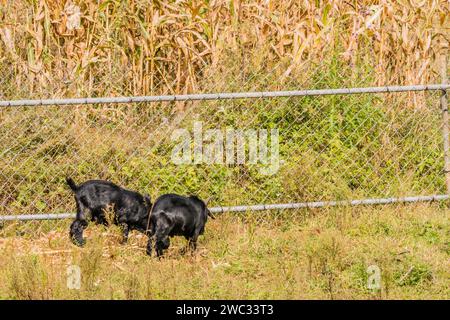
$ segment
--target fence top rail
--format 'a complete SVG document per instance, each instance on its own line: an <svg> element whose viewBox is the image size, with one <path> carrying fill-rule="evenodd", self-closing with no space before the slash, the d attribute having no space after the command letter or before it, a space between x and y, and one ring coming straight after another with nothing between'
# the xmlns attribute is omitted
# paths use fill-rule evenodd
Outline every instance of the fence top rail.
<svg viewBox="0 0 450 320"><path fill-rule="evenodd" d="M427 84L425 85L393 86L370 87L348 88L326 89L283 91L242 92L226 93L189 94L177 95L141 96L115 97L79 98L57 99L14 100L0 100L0 107L44 106L53 105L74 105L97 104L126 103L153 102L193 101L208 100L246 99L286 97L316 96L331 95L363 94L364 93L384 93L403 92L422 91L445 90L450 89L450 84Z"/></svg>

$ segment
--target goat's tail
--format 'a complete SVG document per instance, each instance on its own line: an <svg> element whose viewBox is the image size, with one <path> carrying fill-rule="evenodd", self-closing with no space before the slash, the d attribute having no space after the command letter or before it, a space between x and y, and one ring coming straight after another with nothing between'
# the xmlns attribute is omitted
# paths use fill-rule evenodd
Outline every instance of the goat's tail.
<svg viewBox="0 0 450 320"><path fill-rule="evenodd" d="M71 189L71 190L75 192L76 190L77 192L78 187L72 178L68 177L66 177L66 181L68 185Z"/></svg>
<svg viewBox="0 0 450 320"><path fill-rule="evenodd" d="M209 211L211 210L207 210L207 212L208 216L212 218L213 219L217 218Z"/></svg>

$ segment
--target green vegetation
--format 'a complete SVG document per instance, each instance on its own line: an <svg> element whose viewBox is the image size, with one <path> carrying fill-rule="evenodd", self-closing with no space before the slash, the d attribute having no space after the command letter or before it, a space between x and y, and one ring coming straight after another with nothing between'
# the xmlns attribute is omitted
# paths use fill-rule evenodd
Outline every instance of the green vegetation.
<svg viewBox="0 0 450 320"><path fill-rule="evenodd" d="M193 255L180 253L186 244L184 239L174 238L166 257L161 260L145 255L145 237L133 232L128 245L120 245L120 230L91 225L87 230L88 241L86 247L81 249L70 244L67 235L69 222L44 222L37 224L7 224L0 232L0 297L7 299L198 299L444 299L450 299L448 262L450 241L448 211L435 204L420 204L416 205L344 208L272 212L250 212L239 214L226 214L208 222L205 235L200 239L198 252ZM81 290L67 289L67 267L72 264L81 267ZM368 274L367 267L377 265L381 271L381 290L367 289Z"/></svg>
<svg viewBox="0 0 450 320"><path fill-rule="evenodd" d="M407 95L362 95L251 100L207 101L191 105L187 111L175 112L176 106L170 103L105 106L22 108L18 110L8 108L2 109L3 121L0 132L3 174L0 179L4 187L0 192L4 207L0 208L0 213L25 212L69 212L74 210L74 205L64 179L67 174L79 182L95 178L108 179L141 192L147 192L154 198L164 192L194 193L206 198L213 196L212 205L225 205L306 201L444 193L442 141L437 95L422 95L425 104L420 108L409 108ZM259 170L264 164L248 164L236 165L214 164L177 165L170 159L175 143L170 137L175 129L184 128L193 133L193 121L202 121L204 131L212 128L224 131L228 126L238 130L275 128L279 130L281 168L274 176L263 175ZM320 87L342 86L349 84L362 86L370 84L370 78L359 80L358 75L337 57L332 56L310 75L313 80L320 77ZM363 67L360 72L371 74L369 67ZM288 88L294 88L298 85L292 80ZM253 78L256 84L263 74Z"/></svg>

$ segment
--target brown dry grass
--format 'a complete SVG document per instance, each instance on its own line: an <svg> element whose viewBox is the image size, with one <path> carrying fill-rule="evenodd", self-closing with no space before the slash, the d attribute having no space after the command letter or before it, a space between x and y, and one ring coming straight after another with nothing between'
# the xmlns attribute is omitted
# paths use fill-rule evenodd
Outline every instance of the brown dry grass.
<svg viewBox="0 0 450 320"><path fill-rule="evenodd" d="M184 239L174 238L166 258L159 260L145 256L145 238L134 233L128 245L119 245L120 237L118 230L95 227L87 228L88 244L82 249L72 246L67 236L68 221L38 228L22 237L2 238L0 245L0 297L23 299L111 299L240 299L446 299L450 298L449 267L449 235L448 211L435 204L361 208L340 208L320 210L270 213L254 212L237 215L228 214L208 223L206 233L200 240L198 252L193 256L180 254L185 244ZM80 290L69 290L66 286L66 267L72 264L80 266L82 273L82 285ZM372 291L366 288L368 265L380 266L382 279L380 291ZM2 232L7 236L28 227L8 225Z"/></svg>

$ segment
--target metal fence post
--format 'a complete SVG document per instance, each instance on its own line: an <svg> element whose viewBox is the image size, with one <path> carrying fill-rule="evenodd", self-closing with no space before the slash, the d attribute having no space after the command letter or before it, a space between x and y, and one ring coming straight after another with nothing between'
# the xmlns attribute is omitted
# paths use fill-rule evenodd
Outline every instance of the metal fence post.
<svg viewBox="0 0 450 320"><path fill-rule="evenodd" d="M449 138L449 125L448 102L447 91L444 87L441 91L440 101L442 113L442 120L443 122L442 129L444 148L444 168L446 183L447 190L447 194L450 194L450 156L449 151L450 153ZM442 84L447 84L447 58L444 54L442 61L441 72Z"/></svg>

